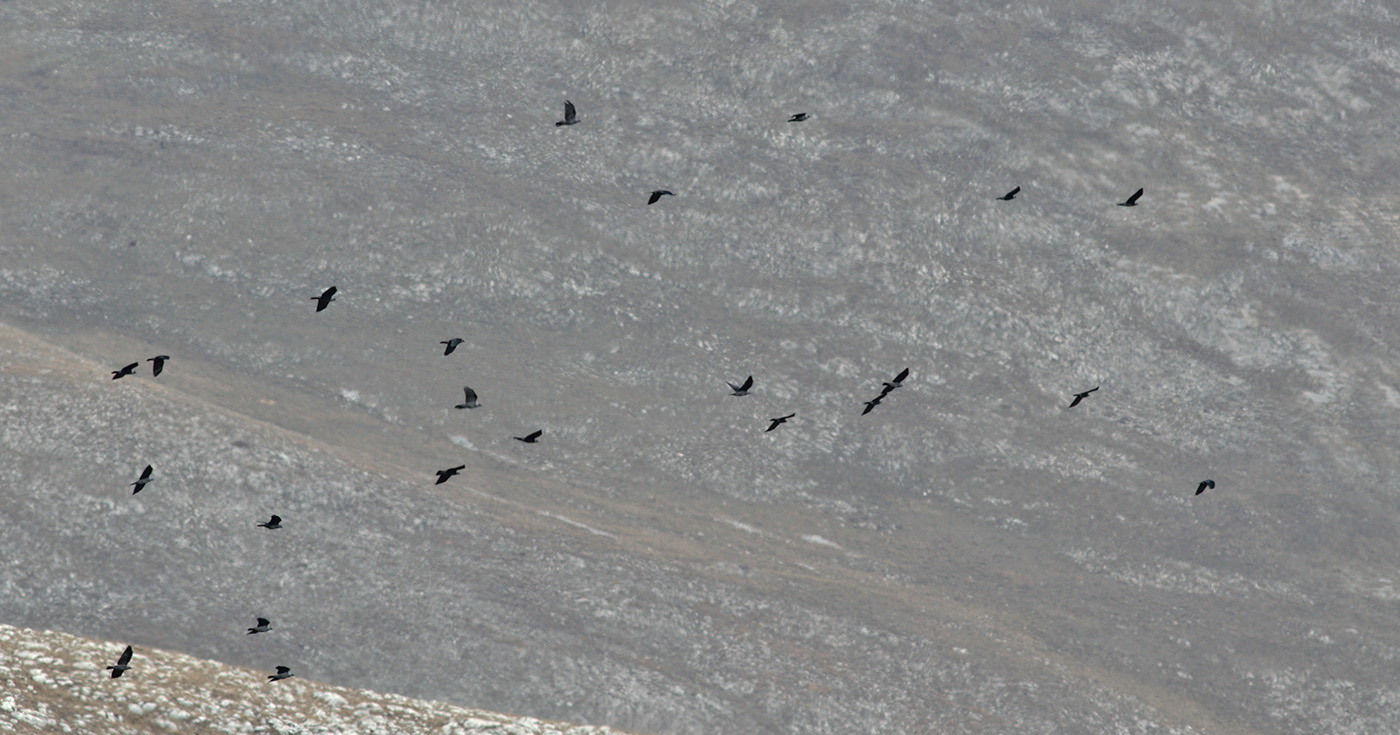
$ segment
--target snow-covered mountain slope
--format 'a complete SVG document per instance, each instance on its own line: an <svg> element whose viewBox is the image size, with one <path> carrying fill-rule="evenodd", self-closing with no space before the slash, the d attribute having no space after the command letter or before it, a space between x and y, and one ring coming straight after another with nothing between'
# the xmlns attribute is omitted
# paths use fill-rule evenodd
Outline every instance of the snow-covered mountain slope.
<svg viewBox="0 0 1400 735"><path fill-rule="evenodd" d="M676 733L1016 732L1361 733L1396 731L1398 410L1394 119L1400 111L1400 17L1383 3L1102 1L458 2L439 0L58 0L0 6L0 620L261 667L270 653L329 682L561 720ZM165 372L110 380L111 370L166 353ZM912 376L866 416L862 405L904 366ZM127 485L150 463L157 481L133 497ZM578 105L579 125L556 127L565 98ZM276 623L268 638L241 633L259 615ZM753 374L753 394L734 398L725 385ZM331 284L340 292L321 314L310 300ZM463 475L436 487L434 471L463 464ZM454 411L466 384L482 407ZM1071 394L1102 386L1072 410ZM511 439L543 428L538 445Z"/></svg>
<svg viewBox="0 0 1400 735"><path fill-rule="evenodd" d="M107 735L143 735L151 733L247 733L369 735L383 733L415 735L606 735L611 729L558 723L475 710L388 694L332 686L296 676L272 683L263 674L167 651L143 648L133 655L130 670L113 680L104 669L114 662L125 646L58 633L0 625L0 731L16 733L103 733Z"/></svg>

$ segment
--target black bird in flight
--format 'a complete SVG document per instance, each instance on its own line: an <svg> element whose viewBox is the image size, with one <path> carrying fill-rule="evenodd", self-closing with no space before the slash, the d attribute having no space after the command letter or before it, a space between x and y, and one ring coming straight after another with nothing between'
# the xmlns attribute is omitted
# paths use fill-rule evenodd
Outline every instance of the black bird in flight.
<svg viewBox="0 0 1400 735"><path fill-rule="evenodd" d="M725 382L732 390L731 396L747 396L753 385L753 378L750 374L742 384L737 385Z"/></svg>
<svg viewBox="0 0 1400 735"><path fill-rule="evenodd" d="M808 117L808 113L802 112L791 115L787 122L791 123L805 121Z"/></svg>
<svg viewBox="0 0 1400 735"><path fill-rule="evenodd" d="M997 199L1004 201L1012 201L1021 190L1021 187L1017 186L1015 188Z"/></svg>
<svg viewBox="0 0 1400 735"><path fill-rule="evenodd" d="M783 424L788 420L795 417L795 412L786 416L770 419L771 423L764 433L771 432L779 426Z"/></svg>
<svg viewBox="0 0 1400 735"><path fill-rule="evenodd" d="M132 646L128 645L118 659L115 665L104 667L112 672L111 679L120 678L124 672L130 669L129 663L133 654L133 650Z"/></svg>
<svg viewBox="0 0 1400 735"><path fill-rule="evenodd" d="M276 666L276 673L267 677L269 682L281 680L295 676L291 671L289 667L283 666Z"/></svg>
<svg viewBox="0 0 1400 735"><path fill-rule="evenodd" d="M537 443L538 438L543 434L543 430L537 430L523 437L512 437L517 440L526 443Z"/></svg>
<svg viewBox="0 0 1400 735"><path fill-rule="evenodd" d="M881 395L869 401L865 402L865 409L863 410L861 416L870 413L874 408L880 404L885 394L884 392Z"/></svg>
<svg viewBox="0 0 1400 735"><path fill-rule="evenodd" d="M269 632L271 625L269 620L260 617L256 619L256 626L248 629L246 633L250 635L253 634Z"/></svg>
<svg viewBox="0 0 1400 735"><path fill-rule="evenodd" d="M477 400L478 396L470 387L464 387L464 402L453 407L459 409L472 409L480 406Z"/></svg>
<svg viewBox="0 0 1400 735"><path fill-rule="evenodd" d="M674 196L674 193L668 190L653 190L647 203L649 205L656 203L663 196Z"/></svg>
<svg viewBox="0 0 1400 735"><path fill-rule="evenodd" d="M438 478L434 485L442 484L452 477L458 474L461 470L465 469L465 465L462 465L450 468L443 470L435 471Z"/></svg>
<svg viewBox="0 0 1400 735"><path fill-rule="evenodd" d="M129 484L135 487L132 493L132 496L142 491L147 484L153 481L152 475L153 469L152 465L148 464L136 482Z"/></svg>
<svg viewBox="0 0 1400 735"><path fill-rule="evenodd" d="M324 291L319 297L312 297L312 300L317 302L316 312L320 312L326 309L331 301L335 300L334 297L337 291L337 287L333 286Z"/></svg>
<svg viewBox="0 0 1400 735"><path fill-rule="evenodd" d="M1073 408L1092 393L1098 390L1100 386L1096 386L1095 388L1080 393L1074 394L1073 401L1069 404L1068 408Z"/></svg>
<svg viewBox="0 0 1400 735"><path fill-rule="evenodd" d="M119 379L127 375L133 375L137 367L139 367L139 362L127 365L117 371L112 371L113 380Z"/></svg>
<svg viewBox="0 0 1400 735"><path fill-rule="evenodd" d="M574 104L570 101L566 100L564 108L564 120L556 122L556 126L564 126L577 124L578 121Z"/></svg>
<svg viewBox="0 0 1400 735"><path fill-rule="evenodd" d="M1144 193L1144 188L1139 188L1136 192L1123 202L1117 204L1120 206L1132 207L1137 205L1138 200Z"/></svg>
<svg viewBox="0 0 1400 735"><path fill-rule="evenodd" d="M281 516L273 514L268 522L255 524L259 527L262 527L271 530L281 529Z"/></svg>
<svg viewBox="0 0 1400 735"><path fill-rule="evenodd" d="M145 361L153 362L153 376L159 376L163 370L165 361L171 359L169 355L159 355L153 358L149 358Z"/></svg>
<svg viewBox="0 0 1400 735"><path fill-rule="evenodd" d="M1208 479L1207 480L1200 482L1196 490L1195 495L1200 495L1207 489L1215 489L1215 481Z"/></svg>
<svg viewBox="0 0 1400 735"><path fill-rule="evenodd" d="M446 345L444 353L444 356L452 354L455 349L464 341L462 338L453 338L446 341L441 341L440 344Z"/></svg>
<svg viewBox="0 0 1400 735"><path fill-rule="evenodd" d="M902 383L909 376L909 368L906 367L889 382L882 382L883 388L881 397L898 388L902 387Z"/></svg>

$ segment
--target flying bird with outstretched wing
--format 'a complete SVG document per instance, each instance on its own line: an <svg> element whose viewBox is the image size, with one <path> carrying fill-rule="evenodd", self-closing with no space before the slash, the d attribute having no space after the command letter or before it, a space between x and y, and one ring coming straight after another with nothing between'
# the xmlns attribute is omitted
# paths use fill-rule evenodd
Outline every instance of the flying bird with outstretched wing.
<svg viewBox="0 0 1400 735"><path fill-rule="evenodd" d="M152 477L153 470L153 466L148 464L136 482L134 482L129 485L135 488L131 493L134 495L142 491L148 483L155 481Z"/></svg>
<svg viewBox="0 0 1400 735"><path fill-rule="evenodd" d="M1080 393L1074 394L1072 402L1067 408L1072 408L1076 406L1091 394L1099 389L1099 385L1089 390Z"/></svg>
<svg viewBox="0 0 1400 735"><path fill-rule="evenodd" d="M564 108L564 120L556 122L556 127L561 126L570 126L578 123L575 106L571 101L566 100Z"/></svg>
<svg viewBox="0 0 1400 735"><path fill-rule="evenodd" d="M436 471L437 479L434 485L439 485L445 483L452 477L457 475L461 470L465 469L465 465L461 465L454 467Z"/></svg>
<svg viewBox="0 0 1400 735"><path fill-rule="evenodd" d="M290 668L286 666L276 666L276 673L268 676L268 681L272 682L290 678L294 676L291 672Z"/></svg>
<svg viewBox="0 0 1400 735"><path fill-rule="evenodd" d="M469 387L464 387L464 399L463 403L455 405L454 408L459 409L473 409L479 407L478 397L475 391Z"/></svg>
<svg viewBox="0 0 1400 735"><path fill-rule="evenodd" d="M779 426L785 423L790 419L795 418L795 412L785 416L770 419L770 426L766 429L764 433L771 432Z"/></svg>
<svg viewBox="0 0 1400 735"><path fill-rule="evenodd" d="M129 663L133 654L133 649L131 645L128 645L118 659L115 665L107 666L106 669L112 672L110 676L111 679L120 678L130 668Z"/></svg>
<svg viewBox="0 0 1400 735"><path fill-rule="evenodd" d="M319 313L327 308L330 303L335 300L334 297L338 289L335 285L327 289L319 296L310 299L317 302L315 311Z"/></svg>

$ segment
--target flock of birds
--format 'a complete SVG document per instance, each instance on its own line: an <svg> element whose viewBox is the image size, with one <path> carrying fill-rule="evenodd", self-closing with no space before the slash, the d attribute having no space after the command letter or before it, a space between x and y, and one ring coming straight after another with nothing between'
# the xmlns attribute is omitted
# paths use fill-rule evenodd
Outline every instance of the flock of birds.
<svg viewBox="0 0 1400 735"><path fill-rule="evenodd" d="M901 387L910 374L910 369L906 367L891 380L883 382L881 393L865 403L861 416L871 413L890 394ZM130 669L133 647L128 645L114 665L106 667L114 680ZM317 296L309 297L315 304L315 313L323 312L335 299L337 287L332 285ZM136 481L130 484L134 496L154 480L154 467L148 463ZM571 126L579 123L575 105L566 99L564 109L564 119L555 123L556 127ZM751 374L741 384L727 383L733 397L749 396L755 380ZM471 387L464 387L464 400L453 407L457 409L472 409L480 407L477 393ZM466 468L465 464L436 471L435 485L442 485ZM112 372L113 381L134 374L141 363L136 361ZM159 355L145 360L152 363L153 377L161 374L170 355ZM764 433L771 432L797 416L793 413L772 418ZM246 630L249 635L268 632L271 628L270 620L258 617L255 626ZM1074 408L1102 386L1072 394L1072 399L1066 408ZM276 666L276 673L267 676L269 682L282 680L294 676L288 666ZM438 343L445 346L443 356L451 355L465 340L455 337ZM650 192L646 205L654 205L663 197L676 195L669 190L659 189ZM513 439L528 444L536 444L544 432L540 429ZM274 514L269 521L255 525L268 530L282 529L281 517ZM1145 191L1140 188L1117 206L1135 207ZM1199 482L1195 496L1215 487L1215 481L1209 479ZM1018 186L996 199L1003 201L1013 201L1022 190ZM808 112L791 114L786 122L797 123L809 119Z"/></svg>

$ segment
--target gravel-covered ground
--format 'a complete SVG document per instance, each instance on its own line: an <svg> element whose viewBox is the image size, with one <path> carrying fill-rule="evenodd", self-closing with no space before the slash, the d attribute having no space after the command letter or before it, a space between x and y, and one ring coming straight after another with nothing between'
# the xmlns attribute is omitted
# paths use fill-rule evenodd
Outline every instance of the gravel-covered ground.
<svg viewBox="0 0 1400 735"><path fill-rule="evenodd" d="M1368 733L1399 731L1396 444L1400 444L1394 119L1400 111L1400 15L1378 3L1021 2L566 2L74 0L0 5L0 621L173 650L260 670L278 658L322 681L568 721L673 733ZM165 373L109 380L113 369L167 353ZM861 406L906 365L912 377L866 416ZM126 487L149 462L158 479L136 497ZM733 398L723 384L753 374L753 395ZM259 614L275 621L275 635L242 636ZM580 124L556 128L566 97L578 106ZM483 407L457 412L463 384L476 389ZM466 463L462 476L434 487L434 470ZM311 299L332 284L338 300L316 314ZM1071 411L1070 394L1102 386ZM1138 207L1114 206L1142 186ZM285 529L256 528L275 512Z"/></svg>

